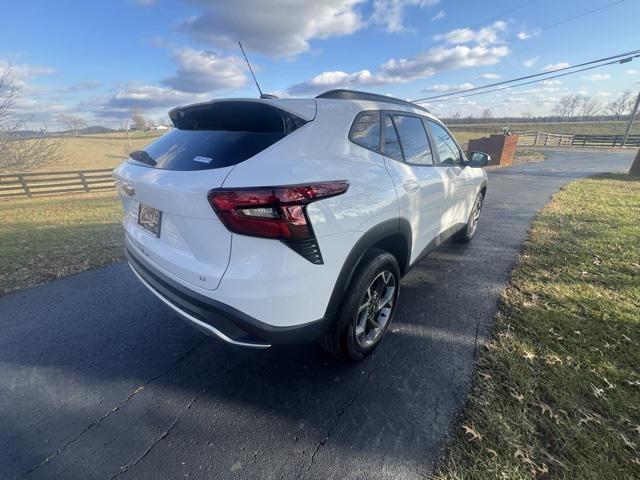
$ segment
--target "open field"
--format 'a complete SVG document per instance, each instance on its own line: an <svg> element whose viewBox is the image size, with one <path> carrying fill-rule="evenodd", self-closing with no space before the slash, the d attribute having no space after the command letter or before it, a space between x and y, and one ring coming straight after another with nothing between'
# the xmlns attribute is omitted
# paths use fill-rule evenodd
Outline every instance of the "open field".
<svg viewBox="0 0 640 480"><path fill-rule="evenodd" d="M0 206L0 294L34 285L112 263L123 257L121 219L122 211L114 191L103 193L46 197L30 199L2 199Z"/></svg>
<svg viewBox="0 0 640 480"><path fill-rule="evenodd" d="M640 258L640 221L640 180L624 175L602 175L572 183L561 191L537 218L508 288L502 298L492 341L479 354L476 381L455 440L442 462L437 479L503 478L640 478Z"/></svg>
<svg viewBox="0 0 640 480"><path fill-rule="evenodd" d="M126 134L123 131L105 134L72 136L62 138L63 161L58 163L44 165L33 171L56 171L86 169L114 168L128 156L129 146ZM154 132L132 132L132 150L140 149L151 142L161 134Z"/></svg>

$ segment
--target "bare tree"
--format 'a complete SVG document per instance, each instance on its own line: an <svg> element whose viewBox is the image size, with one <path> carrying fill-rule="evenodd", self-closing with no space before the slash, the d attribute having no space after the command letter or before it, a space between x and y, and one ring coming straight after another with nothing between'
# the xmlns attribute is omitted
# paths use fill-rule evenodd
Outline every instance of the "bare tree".
<svg viewBox="0 0 640 480"><path fill-rule="evenodd" d="M526 111L521 113L521 117L525 119L531 119L534 117L533 113L529 111Z"/></svg>
<svg viewBox="0 0 640 480"><path fill-rule="evenodd" d="M579 116L584 117L590 117L595 115L601 110L602 106L600 102L596 99L591 98L587 96L583 96L581 102L579 106Z"/></svg>
<svg viewBox="0 0 640 480"><path fill-rule="evenodd" d="M583 96L578 94L574 95L569 95L561 97L556 105L553 110L553 113L559 116L561 120L565 119L569 122L573 118L579 107L583 101Z"/></svg>
<svg viewBox="0 0 640 480"><path fill-rule="evenodd" d="M20 95L20 90L11 75L11 65L7 65L0 72L0 130L9 130L10 114L11 109Z"/></svg>
<svg viewBox="0 0 640 480"><path fill-rule="evenodd" d="M148 120L145 116L140 113L134 113L132 116L132 124L134 129L139 130L145 130L148 128L149 124L148 125Z"/></svg>
<svg viewBox="0 0 640 480"><path fill-rule="evenodd" d="M630 111L633 106L633 100L631 96L631 92L627 91L620 95L617 99L610 102L606 104L605 109L605 113L614 116L617 121L628 112Z"/></svg>
<svg viewBox="0 0 640 480"><path fill-rule="evenodd" d="M128 142L128 146L126 145L125 144L124 150L127 155L132 152L133 148L133 147L129 125L129 120L124 120L121 125L121 128L126 134Z"/></svg>
<svg viewBox="0 0 640 480"><path fill-rule="evenodd" d="M485 108L482 112L481 117L483 120L483 121L487 122L493 117L492 112L489 108Z"/></svg>
<svg viewBox="0 0 640 480"><path fill-rule="evenodd" d="M71 114L62 114L57 118L71 131L73 131L74 135L77 136L79 135L79 130L82 128L87 126L87 122L81 117L77 115Z"/></svg>
<svg viewBox="0 0 640 480"><path fill-rule="evenodd" d="M461 116L459 112L455 111L451 116L451 119L454 120L460 120Z"/></svg>
<svg viewBox="0 0 640 480"><path fill-rule="evenodd" d="M24 127L24 123L15 113L13 108L22 93L13 76L11 65L0 67L0 170L27 171L32 168L59 161L62 155L62 140L58 138L51 138L47 137L46 124L41 136L33 138L25 138L19 133Z"/></svg>

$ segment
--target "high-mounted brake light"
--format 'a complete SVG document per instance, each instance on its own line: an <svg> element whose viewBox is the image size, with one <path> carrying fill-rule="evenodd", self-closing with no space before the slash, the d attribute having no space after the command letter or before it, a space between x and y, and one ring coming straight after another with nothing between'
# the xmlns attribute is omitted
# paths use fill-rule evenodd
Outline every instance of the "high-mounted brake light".
<svg viewBox="0 0 640 480"><path fill-rule="evenodd" d="M209 203L225 226L232 232L245 235L281 240L314 263L323 263L319 252L311 224L306 213L306 205L315 201L345 193L350 185L347 180L302 185L229 189L225 188L211 190L208 195Z"/></svg>

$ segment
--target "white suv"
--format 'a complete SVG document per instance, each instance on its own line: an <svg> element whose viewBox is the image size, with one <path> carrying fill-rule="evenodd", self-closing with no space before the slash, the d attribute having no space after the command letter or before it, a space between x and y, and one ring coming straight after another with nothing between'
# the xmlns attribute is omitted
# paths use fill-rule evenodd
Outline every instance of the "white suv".
<svg viewBox="0 0 640 480"><path fill-rule="evenodd" d="M379 344L396 310L401 278L419 259L452 235L458 241L469 241L475 232L488 180L482 168L489 157L477 151L468 158L445 126L420 106L390 97L346 90L334 90L310 99L226 99L176 108L168 114L176 127L121 164L113 173L124 208L125 248L131 267L142 283L181 317L205 332L236 345L259 348L319 339L328 352L343 360L361 360Z"/></svg>

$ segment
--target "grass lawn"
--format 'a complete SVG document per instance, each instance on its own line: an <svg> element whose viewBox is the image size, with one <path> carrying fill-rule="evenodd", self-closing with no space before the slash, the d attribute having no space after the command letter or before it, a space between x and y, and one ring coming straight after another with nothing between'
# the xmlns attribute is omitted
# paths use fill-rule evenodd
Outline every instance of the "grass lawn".
<svg viewBox="0 0 640 480"><path fill-rule="evenodd" d="M109 264L123 258L123 237L121 225L122 211L114 191L103 193L44 197L29 199L0 199L0 294L16 289L23 288Z"/></svg>
<svg viewBox="0 0 640 480"><path fill-rule="evenodd" d="M535 221L509 286L502 298L492 340L478 355L477 377L455 438L441 462L436 477L443 479L508 478L640 479L640 180L624 175L606 175L574 182L557 194Z"/></svg>

